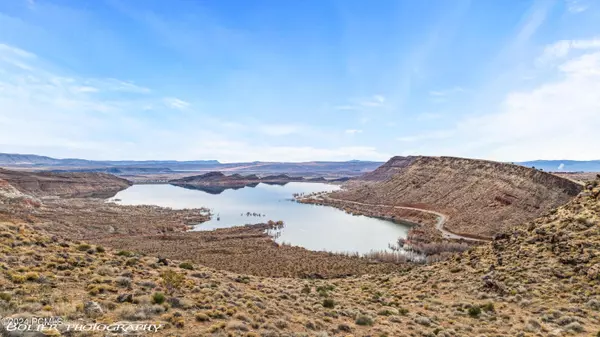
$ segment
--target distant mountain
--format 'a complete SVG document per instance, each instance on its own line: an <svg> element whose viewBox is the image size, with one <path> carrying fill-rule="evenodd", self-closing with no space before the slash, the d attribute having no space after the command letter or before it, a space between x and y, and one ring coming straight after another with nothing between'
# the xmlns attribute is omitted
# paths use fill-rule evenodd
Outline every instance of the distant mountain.
<svg viewBox="0 0 600 337"><path fill-rule="evenodd" d="M53 166L85 168L86 167L113 167L117 166L148 167L155 167L159 166L165 168L176 165L186 165L190 166L203 165L221 165L220 161L214 160L180 161L168 160L159 161L155 160L141 161L126 160L124 161L98 161L72 158L60 159L43 156L28 154L16 154L0 153L0 166L41 167Z"/></svg>
<svg viewBox="0 0 600 337"><path fill-rule="evenodd" d="M583 161L565 160L534 160L536 161L519 162L514 164L516 164L528 167L534 167L545 171L560 172L600 172L600 160Z"/></svg>
<svg viewBox="0 0 600 337"><path fill-rule="evenodd" d="M101 161L78 159L58 159L44 156L25 154L14 154L0 153L0 167L15 168L31 168L39 170L48 170L60 172L102 172L120 175L151 174L178 172L203 172L218 171L237 172L246 174L286 174L311 177L321 177L326 176L333 179L360 175L373 170L380 166L383 162L353 160L336 162L332 161L288 162L259 162L221 163L216 160L207 160L185 161L163 160L135 161L131 160L117 161Z"/></svg>
<svg viewBox="0 0 600 337"><path fill-rule="evenodd" d="M43 165L53 165L57 164L60 160L54 158L43 156L27 154L16 154L0 153L0 165L13 166Z"/></svg>
<svg viewBox="0 0 600 337"><path fill-rule="evenodd" d="M55 169L47 170L46 171L57 173L72 172L94 172L107 173L115 175L136 174L154 174L169 173L173 173L173 169L161 167L125 166L117 166L115 167L86 168L59 169Z"/></svg>

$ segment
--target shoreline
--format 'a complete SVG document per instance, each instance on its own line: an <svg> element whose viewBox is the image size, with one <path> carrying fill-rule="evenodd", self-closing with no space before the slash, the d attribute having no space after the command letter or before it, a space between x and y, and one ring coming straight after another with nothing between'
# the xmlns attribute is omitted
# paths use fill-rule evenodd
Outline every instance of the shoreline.
<svg viewBox="0 0 600 337"><path fill-rule="evenodd" d="M436 241L441 239L452 240L479 241L479 242L490 241L493 238L466 233L460 233L453 231L447 229L444 225L449 217L448 215L428 209L410 206L393 205L371 204L362 203L350 200L336 199L329 196L330 192L322 192L312 194L295 196L296 201L300 203L312 204L328 206L343 210L352 215L361 215L390 221L410 224L427 233L429 241ZM433 232L431 227L439 232L439 236Z"/></svg>
<svg viewBox="0 0 600 337"><path fill-rule="evenodd" d="M208 231L190 231L191 225L197 225L208 220L208 216L199 209L174 210L166 207L142 205L138 206L122 205L100 199L82 198L45 199L39 206L19 205L12 205L9 210L0 212L0 221L15 221L29 223L37 230L75 242L87 242L121 250L191 262L218 269L244 274L267 277L293 277L306 278L312 275L318 278L334 278L356 275L389 273L413 267L408 264L384 263L378 262L350 254L338 254L320 251L313 251L300 247L276 243L260 225L235 227Z"/></svg>

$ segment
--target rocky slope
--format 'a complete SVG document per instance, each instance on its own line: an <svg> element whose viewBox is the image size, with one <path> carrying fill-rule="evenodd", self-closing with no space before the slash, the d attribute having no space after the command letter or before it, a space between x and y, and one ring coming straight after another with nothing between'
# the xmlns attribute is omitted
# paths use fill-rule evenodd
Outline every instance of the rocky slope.
<svg viewBox="0 0 600 337"><path fill-rule="evenodd" d="M86 196L109 197L130 186L130 182L124 179L108 174L102 173L64 173L12 171L0 168L0 178L8 183L18 190L24 193L39 196L55 195L60 196Z"/></svg>
<svg viewBox="0 0 600 337"><path fill-rule="evenodd" d="M571 181L537 170L516 165L480 160L446 157L395 157L374 171L366 174L350 184L346 190L333 193L331 197L365 203L405 206L415 206L440 212L450 216L445 228L457 233L483 237L489 237L513 225L536 218L553 208L566 203L579 193L581 186Z"/></svg>
<svg viewBox="0 0 600 337"><path fill-rule="evenodd" d="M330 280L256 277L221 271L195 264L163 259L127 251L115 251L83 242L70 241L46 235L41 224L0 223L0 314L5 318L40 316L61 317L65 322L83 324L105 324L158 323L161 328L152 336L396 336L400 337L507 336L600 336L600 187L598 181L588 184L585 191L569 203L532 222L521 224L496 237L494 241L455 256L446 261L386 275L369 275ZM78 336L83 334L68 331L64 322L51 335Z"/></svg>

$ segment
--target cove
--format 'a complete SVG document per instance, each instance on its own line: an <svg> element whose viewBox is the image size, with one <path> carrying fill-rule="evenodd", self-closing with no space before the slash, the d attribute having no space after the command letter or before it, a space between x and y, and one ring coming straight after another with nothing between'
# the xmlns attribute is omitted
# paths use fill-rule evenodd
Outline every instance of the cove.
<svg viewBox="0 0 600 337"><path fill-rule="evenodd" d="M211 220L197 225L193 230L210 230L240 225L282 220L285 224L276 237L274 241L300 246L312 250L321 250L333 252L351 252L366 253L373 250L386 250L389 244L395 244L399 237L405 238L410 227L409 223L399 223L363 216L355 216L338 209L331 207L298 203L293 200L294 193L308 193L337 190L339 186L321 183L290 182L284 185L272 185L261 183L257 185L233 189L207 187L195 188L185 188L166 184L134 185L118 193L110 200L125 205L157 205L176 209L204 207L210 209L213 216Z"/></svg>

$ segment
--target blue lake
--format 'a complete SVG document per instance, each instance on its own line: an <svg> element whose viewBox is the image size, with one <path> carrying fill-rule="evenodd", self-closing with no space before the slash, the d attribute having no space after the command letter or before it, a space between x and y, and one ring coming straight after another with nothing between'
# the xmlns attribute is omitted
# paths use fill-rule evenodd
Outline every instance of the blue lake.
<svg viewBox="0 0 600 337"><path fill-rule="evenodd" d="M339 186L321 183L298 183L294 182L283 185L270 185L262 183L252 187L248 186L238 189L190 189L169 185L134 185L118 193L112 200L119 199L118 203L128 205L138 205L143 204L170 207L175 209L204 207L210 209L213 217L210 221L197 225L194 230L205 230L265 222L269 220L275 221L282 220L285 224L275 241L283 242L313 250L322 250L336 252L355 252L364 253L374 250L386 250L389 244L394 244L399 237L406 237L409 228L409 224L403 224L362 216L354 216L332 207L303 204L293 201L293 194L337 190ZM257 214L248 216L248 212Z"/></svg>

